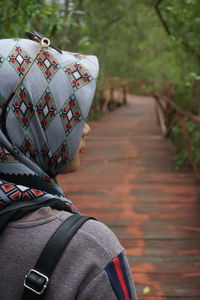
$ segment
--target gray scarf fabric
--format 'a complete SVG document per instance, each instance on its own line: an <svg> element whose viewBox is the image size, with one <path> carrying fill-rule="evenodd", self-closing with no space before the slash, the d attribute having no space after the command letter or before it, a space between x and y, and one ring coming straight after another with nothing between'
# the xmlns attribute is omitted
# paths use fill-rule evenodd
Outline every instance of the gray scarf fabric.
<svg viewBox="0 0 200 300"><path fill-rule="evenodd" d="M38 203L44 203L56 197L63 201L74 211L71 201L65 197L61 189L55 182L53 178L64 171L70 164L78 148L82 134L83 128L94 96L96 85L96 79L98 75L98 59L94 56L88 56L65 51L61 54L52 48L43 49L39 52L41 46L37 42L25 39L5 39L0 41L0 120L2 116L2 111L9 96L20 80L24 77L7 107L6 116L6 135L4 130L0 129L0 217L6 213L25 206L29 207ZM34 62L26 76L23 76L33 61Z"/></svg>

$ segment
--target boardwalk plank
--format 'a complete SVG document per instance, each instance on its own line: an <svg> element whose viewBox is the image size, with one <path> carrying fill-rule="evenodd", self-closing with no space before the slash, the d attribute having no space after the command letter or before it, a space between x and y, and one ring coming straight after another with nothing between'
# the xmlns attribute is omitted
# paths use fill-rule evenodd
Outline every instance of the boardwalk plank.
<svg viewBox="0 0 200 300"><path fill-rule="evenodd" d="M90 215L105 223L115 232L123 246L126 250L134 277L139 300L200 300L199 284L200 280L200 220L199 216L200 206L200 189L189 167L179 171L175 171L173 163L174 147L171 142L163 137L156 123L153 98L128 95L128 105L113 112L104 115L100 121L91 122L92 132L87 141L88 146L79 172L72 174L60 176L59 181L68 195L78 207L83 214Z"/></svg>
<svg viewBox="0 0 200 300"><path fill-rule="evenodd" d="M137 288L137 292L140 300L140 295L144 295L143 291L144 287L148 286L151 291L147 294L150 296L169 296L173 295L173 297L178 296L184 297L188 297L189 300L192 297L199 297L199 274L183 274L179 273L175 274L167 274L159 273L161 274L156 273L146 274L136 273L138 275L134 276L138 283Z"/></svg>

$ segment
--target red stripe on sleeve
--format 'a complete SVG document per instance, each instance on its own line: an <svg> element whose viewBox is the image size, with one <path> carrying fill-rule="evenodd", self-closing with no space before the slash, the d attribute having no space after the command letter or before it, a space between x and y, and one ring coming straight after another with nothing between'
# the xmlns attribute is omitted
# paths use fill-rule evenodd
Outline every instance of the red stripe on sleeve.
<svg viewBox="0 0 200 300"><path fill-rule="evenodd" d="M118 257L117 257L112 260L114 264L117 275L118 278L123 292L125 299L126 300L130 300L129 294L128 291L124 278L123 274Z"/></svg>

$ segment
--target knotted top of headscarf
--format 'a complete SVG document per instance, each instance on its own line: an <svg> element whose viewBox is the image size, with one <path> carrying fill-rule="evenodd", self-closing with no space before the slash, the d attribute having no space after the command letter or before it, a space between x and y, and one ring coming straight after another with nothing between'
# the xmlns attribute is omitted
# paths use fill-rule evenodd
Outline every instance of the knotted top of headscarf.
<svg viewBox="0 0 200 300"><path fill-rule="evenodd" d="M76 212L70 200L65 197L62 190L55 182L53 178L69 166L78 148L82 134L85 120L87 118L96 87L96 80L98 73L98 62L96 56L87 56L76 53L63 51L62 54L51 48L40 50L40 44L34 41L23 39L5 39L0 41L0 121L3 108L12 91L23 77L30 65L34 61L29 71L17 88L14 95L8 105L6 111L6 133L0 127L0 226L5 224L9 219L15 219L21 216L23 211L30 211L38 207L47 205Z"/></svg>

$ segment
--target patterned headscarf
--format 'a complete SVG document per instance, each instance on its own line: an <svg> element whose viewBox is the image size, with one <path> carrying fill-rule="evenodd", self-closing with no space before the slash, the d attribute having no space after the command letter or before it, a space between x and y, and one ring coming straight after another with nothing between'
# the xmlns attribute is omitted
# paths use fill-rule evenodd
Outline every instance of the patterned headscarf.
<svg viewBox="0 0 200 300"><path fill-rule="evenodd" d="M70 164L78 148L86 118L87 118L96 87L96 80L98 73L98 59L94 56L87 56L76 53L62 51L62 54L51 48L40 50L41 46L37 42L25 39L5 39L0 41L0 119L7 100L15 87L22 79L6 109L6 131L0 128L0 224L3 215L14 210L37 205L48 205L50 199L57 203L54 207L65 204L70 211L75 211L69 199L65 198L61 189L55 182L53 178L58 174L62 173ZM26 76L24 76L31 64L32 65Z"/></svg>

